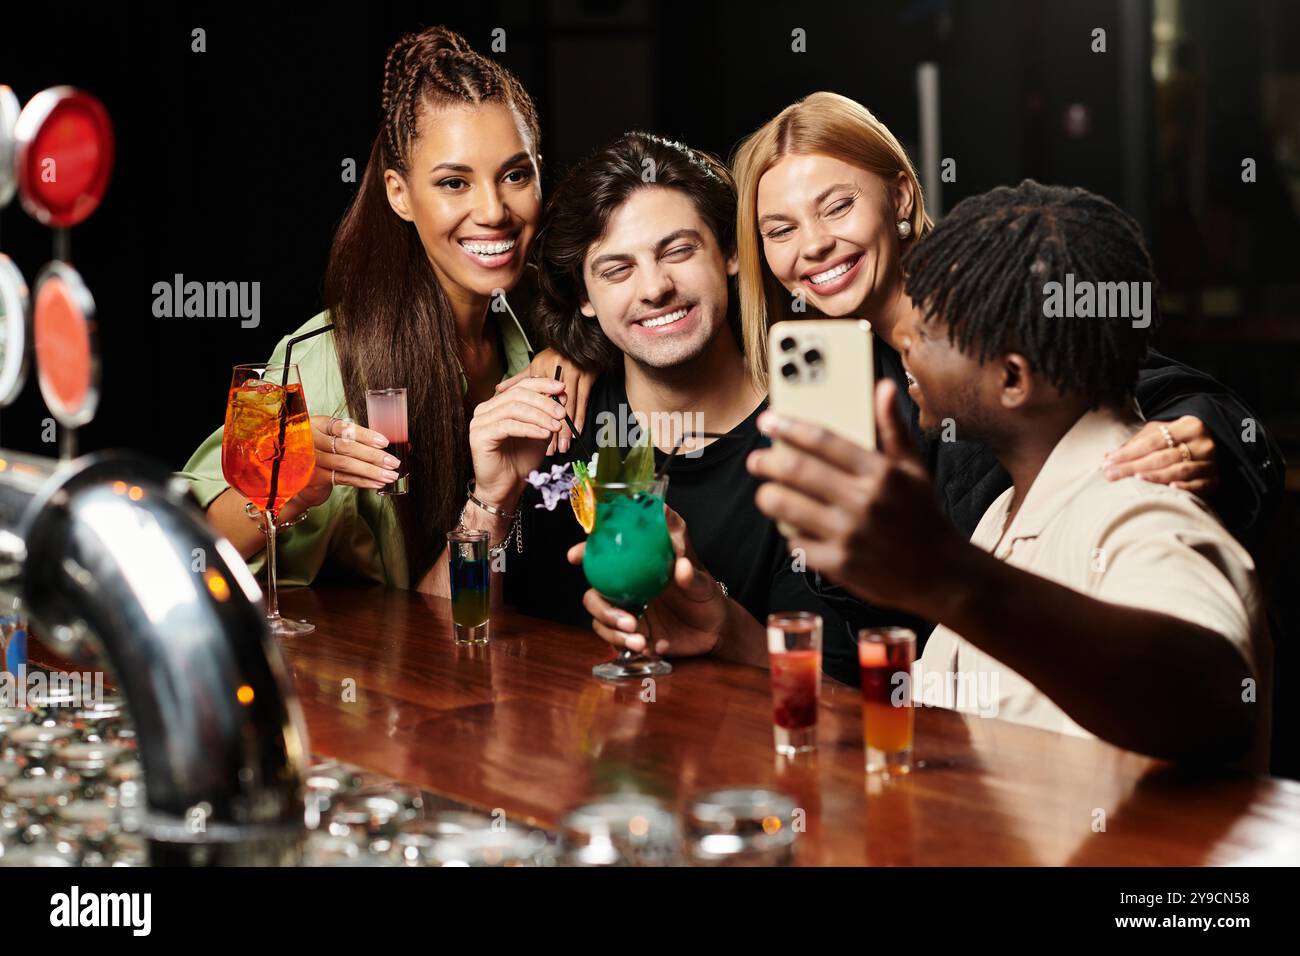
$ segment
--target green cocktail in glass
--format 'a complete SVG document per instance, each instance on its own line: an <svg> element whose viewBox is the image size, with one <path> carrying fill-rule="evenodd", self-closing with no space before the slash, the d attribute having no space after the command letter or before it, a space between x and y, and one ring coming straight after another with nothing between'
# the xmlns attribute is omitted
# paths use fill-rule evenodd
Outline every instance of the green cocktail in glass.
<svg viewBox="0 0 1300 956"><path fill-rule="evenodd" d="M583 560L583 569L589 584L610 602L640 619L649 603L662 592L669 582L675 561L675 554L665 521L664 497L668 480L666 476L625 483L592 483L596 505L594 525L587 539ZM655 657L649 645L644 653L636 653L621 647L615 659L592 668L598 678L613 680L665 675L671 672L671 665Z"/></svg>

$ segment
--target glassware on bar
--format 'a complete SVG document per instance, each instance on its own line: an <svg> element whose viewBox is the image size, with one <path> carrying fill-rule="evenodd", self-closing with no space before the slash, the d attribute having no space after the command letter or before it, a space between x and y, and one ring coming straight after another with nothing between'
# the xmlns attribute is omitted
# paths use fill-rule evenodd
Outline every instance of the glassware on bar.
<svg viewBox="0 0 1300 956"><path fill-rule="evenodd" d="M657 798L643 794L624 792L601 797L568 813L562 822L561 841L565 863L577 866L671 866L680 863L680 834L676 818Z"/></svg>
<svg viewBox="0 0 1300 956"><path fill-rule="evenodd" d="M301 862L303 866L318 867L356 866L370 854L364 842L348 835L338 835L325 831L315 831L309 833L304 841Z"/></svg>
<svg viewBox="0 0 1300 956"><path fill-rule="evenodd" d="M337 801L361 788L360 779L356 772L335 762L315 763L309 770L304 781L305 820L308 829L318 828Z"/></svg>
<svg viewBox="0 0 1300 956"><path fill-rule="evenodd" d="M71 849L48 841L42 841L28 845L19 845L12 848L0 857L0 867L17 867L22 868L45 867L70 867L78 865L76 859Z"/></svg>
<svg viewBox="0 0 1300 956"><path fill-rule="evenodd" d="M80 855L82 866L92 862L92 858L104 858L110 850L111 841L121 829L116 810L104 801L97 799L78 799L58 808L48 825L48 831L55 843L76 848Z"/></svg>
<svg viewBox="0 0 1300 956"><path fill-rule="evenodd" d="M539 865L539 858L546 848L546 837L539 831L532 830L509 824L501 827L491 826L481 829L443 835L434 840L423 859L426 865L442 867L463 867L467 866L490 867L531 867Z"/></svg>
<svg viewBox="0 0 1300 956"><path fill-rule="evenodd" d="M819 615L806 612L772 613L767 618L768 649L774 710L774 739L776 751L781 755L790 756L815 750L817 716L821 682L822 620Z"/></svg>
<svg viewBox="0 0 1300 956"><path fill-rule="evenodd" d="M392 841L392 856L404 866L450 865L443 862L448 855L454 856L465 849L463 844L444 845L439 849L439 842L447 837L476 833L493 829L509 829L518 836L520 827L475 811L447 810L432 816L412 820L403 824ZM537 837L527 837L531 846L546 842L543 835L539 841ZM491 842L480 845L480 851L491 846Z"/></svg>
<svg viewBox="0 0 1300 956"><path fill-rule="evenodd" d="M68 727L29 723L15 729L8 734L8 743L16 752L18 761L25 767L28 773L36 772L43 773L59 749L69 744L75 737L74 731Z"/></svg>
<svg viewBox="0 0 1300 956"><path fill-rule="evenodd" d="M664 476L640 481L609 483L591 482L595 505L594 525L586 540L583 561L583 570L590 585L611 603L640 619L649 603L662 592L670 580L676 557L666 524L664 509L668 477ZM648 646L641 654L620 647L614 660L595 666L592 674L601 679L614 680L668 675L672 669L669 663L659 659Z"/></svg>
<svg viewBox="0 0 1300 956"><path fill-rule="evenodd" d="M61 747L54 755L54 761L79 780L82 795L88 799L96 796L101 791L101 781L106 777L111 766L127 756L127 750L119 745L77 741Z"/></svg>
<svg viewBox="0 0 1300 956"><path fill-rule="evenodd" d="M105 695L93 703L86 702L72 713L72 725L87 742L103 742L115 735L130 722L123 699L116 695Z"/></svg>
<svg viewBox="0 0 1300 956"><path fill-rule="evenodd" d="M385 496L406 494L409 489L409 468L408 461L410 450L408 424L407 391L404 387L366 390L368 428L383 434L390 441L384 451L399 460L398 479L377 490L376 494Z"/></svg>
<svg viewBox="0 0 1300 956"><path fill-rule="evenodd" d="M789 796L775 791L757 788L726 788L698 794L691 802L686 813L687 847L689 862L694 865L729 866L772 866L789 864L793 859L795 802Z"/></svg>
<svg viewBox="0 0 1300 956"><path fill-rule="evenodd" d="M904 774L911 770L914 729L912 670L915 659L916 636L909 628L866 628L859 632L858 648L863 706L863 733L867 773Z"/></svg>
<svg viewBox="0 0 1300 956"><path fill-rule="evenodd" d="M440 837L446 835L439 827L435 820L420 818L403 823L391 842L391 853L397 861L406 866L420 866L427 865L431 859L434 846Z"/></svg>
<svg viewBox="0 0 1300 956"><path fill-rule="evenodd" d="M93 698L93 686L89 694L80 687L80 675L72 675L76 681L76 690L71 680L63 681L51 674L45 685L31 688L25 695L25 704L34 723L46 726L64 726L75 727L74 714L86 700Z"/></svg>
<svg viewBox="0 0 1300 956"><path fill-rule="evenodd" d="M466 529L456 529L447 533L454 640L456 644L479 645L486 644L489 639L491 570L489 560L489 534L485 531Z"/></svg>
<svg viewBox="0 0 1300 956"><path fill-rule="evenodd" d="M351 836L360 839L368 837L372 840L391 837L402 823L415 817L416 813L401 800L388 795L356 793L340 799L329 815L328 831L337 836Z"/></svg>
<svg viewBox="0 0 1300 956"><path fill-rule="evenodd" d="M147 845L143 837L136 833L128 833L124 832L116 835L111 844L110 851L105 861L105 865L116 867L135 867L148 865L149 858Z"/></svg>
<svg viewBox="0 0 1300 956"><path fill-rule="evenodd" d="M19 808L27 812L33 819L42 821L77 798L77 787L72 781L47 774L37 776L31 776L10 782L5 789L5 798Z"/></svg>
<svg viewBox="0 0 1300 956"><path fill-rule="evenodd" d="M297 365L236 365L232 373L223 435L222 468L227 482L252 502L262 519L262 530L266 534L267 598L267 623L274 636L296 636L314 631L312 623L282 618L279 612L276 585L276 537L278 516L285 503L306 486L315 468L314 438Z"/></svg>
<svg viewBox="0 0 1300 956"><path fill-rule="evenodd" d="M9 734L14 730L28 723L30 719L28 712L19 706L0 706L0 754L6 749L6 741Z"/></svg>

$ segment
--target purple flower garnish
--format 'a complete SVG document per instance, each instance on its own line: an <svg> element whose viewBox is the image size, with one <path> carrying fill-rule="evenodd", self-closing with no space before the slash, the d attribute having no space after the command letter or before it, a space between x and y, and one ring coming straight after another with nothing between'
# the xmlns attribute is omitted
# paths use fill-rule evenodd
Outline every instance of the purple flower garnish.
<svg viewBox="0 0 1300 956"><path fill-rule="evenodd" d="M543 501L535 506L552 512L560 501L567 500L576 478L569 465L552 465L548 473L534 470L527 477L527 482L541 492Z"/></svg>

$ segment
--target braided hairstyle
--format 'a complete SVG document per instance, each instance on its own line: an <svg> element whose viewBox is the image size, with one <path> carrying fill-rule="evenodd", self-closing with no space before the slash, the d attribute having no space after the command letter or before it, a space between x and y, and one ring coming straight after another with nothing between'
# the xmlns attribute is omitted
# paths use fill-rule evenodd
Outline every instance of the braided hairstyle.
<svg viewBox="0 0 1300 956"><path fill-rule="evenodd" d="M1110 201L1085 189L1043 185L1027 178L1016 187L1000 187L959 202L936 227L908 251L903 260L906 293L921 309L925 323L937 317L946 325L950 343L982 362L1008 352L1022 353L1033 369L1061 391L1082 396L1091 408L1123 405L1131 399L1158 313L1155 299L1157 283L1139 224ZM1049 317L1046 313L1047 282L1065 283L1069 273L1077 284L1150 282L1151 325L1136 329L1129 317Z"/></svg>
<svg viewBox="0 0 1300 956"><path fill-rule="evenodd" d="M405 175L410 146L416 138L421 104L456 103L467 104L500 103L514 110L522 121L535 151L540 137L538 116L531 98L513 74L495 62L475 52L462 35L438 25L418 33L406 34L393 45L386 57L381 101L384 119L381 131L384 165Z"/></svg>
<svg viewBox="0 0 1300 956"><path fill-rule="evenodd" d="M382 119L358 191L334 237L326 272L324 298L332 320L348 413L357 421L366 421L365 389L405 385L408 395L411 448L403 465L409 468L412 491L394 500L404 543L412 589L440 554L443 533L456 525L471 468L456 330L451 306L431 267L415 226L395 215L388 202L383 173L389 168L406 177L421 121L436 121L436 110L442 106L497 104L513 111L536 161L540 132L535 105L516 77L501 65L475 52L462 36L441 26L399 38L387 54L382 83Z"/></svg>

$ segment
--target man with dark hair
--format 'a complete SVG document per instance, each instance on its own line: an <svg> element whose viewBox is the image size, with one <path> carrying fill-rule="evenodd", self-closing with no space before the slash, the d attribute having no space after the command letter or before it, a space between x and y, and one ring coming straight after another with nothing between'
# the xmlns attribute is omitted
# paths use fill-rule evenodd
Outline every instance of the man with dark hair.
<svg viewBox="0 0 1300 956"><path fill-rule="evenodd" d="M1154 278L1138 225L1110 202L1089 192L1024 182L960 202L908 255L906 288L921 316L901 341L922 430L934 433L947 418L990 449L1010 475L1013 485L990 506L967 543L944 519L928 475L898 414L896 383L884 380L877 393L880 452L865 450L811 425L763 415L758 425L784 444L751 454L750 470L769 481L757 492L759 510L798 529L790 544L805 549L810 563L864 600L938 620L914 677L913 698L1079 735L1094 734L1123 747L1167 758L1234 761L1262 770L1266 760L1271 654L1252 557L1188 490L1131 478L1108 482L1098 463L1141 427L1133 396L1154 314ZM1078 294L1069 308L1060 299L1066 287ZM1122 286L1130 308L1113 308ZM993 699L970 700L977 687Z"/></svg>
<svg viewBox="0 0 1300 956"><path fill-rule="evenodd" d="M683 450L671 464L667 494L669 528L679 558L667 589L648 608L638 633L633 617L588 588L578 562L583 533L567 504L551 512L536 507L533 489L490 489L501 502L519 501L525 550L507 555L505 601L530 614L591 625L607 642L634 651L650 650L667 655L710 653L766 667L765 617L769 612L805 610L822 614L826 627L824 668L835 677L850 678L857 664L846 625L813 594L777 529L754 506L755 483L745 470L745 455L763 442L754 423L766 400L753 386L739 345L729 279L736 274L734 184L725 166L711 156L647 133L633 131L574 167L554 191L536 240L541 298L535 318L548 344L587 367L603 369L591 392L583 434L567 455L546 460L542 468L577 457L580 449L629 448L649 426L658 466L679 442ZM475 415L476 419L510 414L499 401Z"/></svg>

